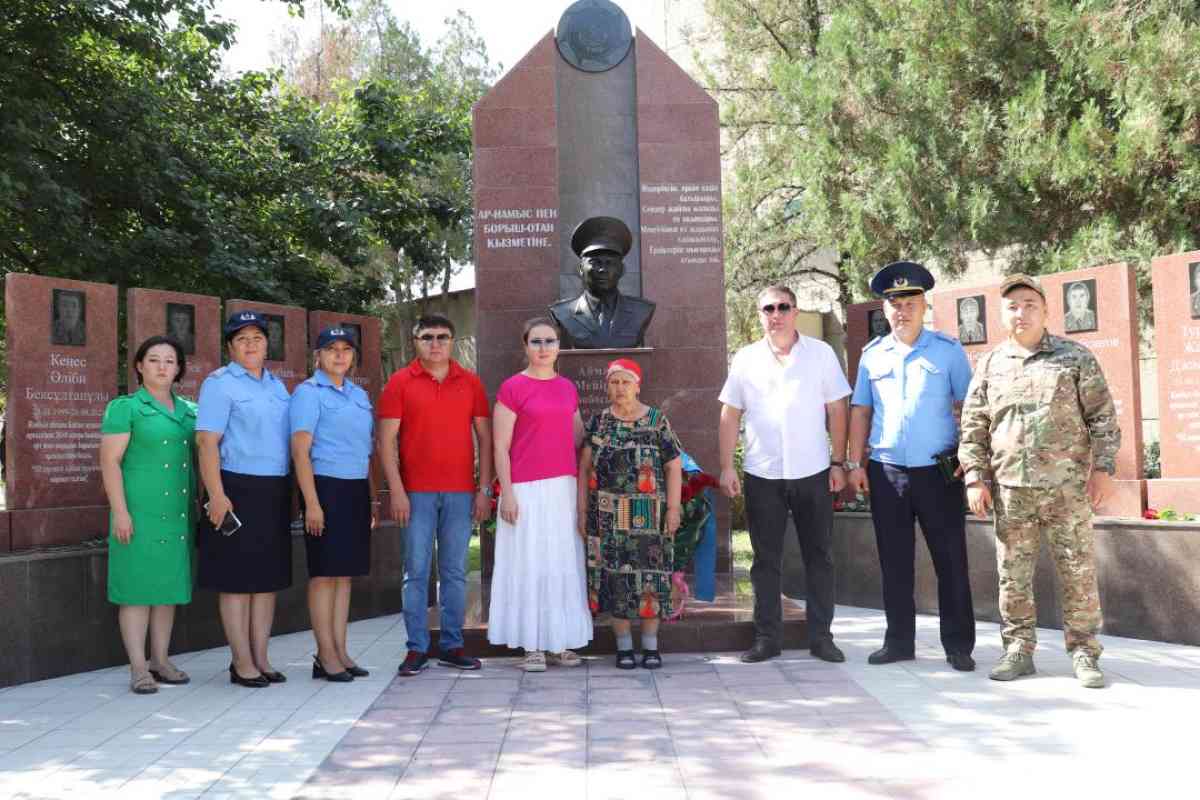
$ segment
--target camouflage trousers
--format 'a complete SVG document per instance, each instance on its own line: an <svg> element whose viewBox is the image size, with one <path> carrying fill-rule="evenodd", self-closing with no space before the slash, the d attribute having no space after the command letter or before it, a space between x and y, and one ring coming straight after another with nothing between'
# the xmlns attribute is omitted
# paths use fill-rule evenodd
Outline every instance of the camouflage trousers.
<svg viewBox="0 0 1200 800"><path fill-rule="evenodd" d="M1098 658L1103 649L1096 637L1102 623L1094 559L1092 515L1084 484L1070 482L1059 487L1035 488L999 486L994 497L999 577L999 608L1003 623L1002 638L1006 651L1016 648L1031 654L1036 646L1036 608L1034 596L1034 574L1039 552L1040 536L1044 532L1056 567L1063 610L1063 627L1068 653L1080 649Z"/></svg>

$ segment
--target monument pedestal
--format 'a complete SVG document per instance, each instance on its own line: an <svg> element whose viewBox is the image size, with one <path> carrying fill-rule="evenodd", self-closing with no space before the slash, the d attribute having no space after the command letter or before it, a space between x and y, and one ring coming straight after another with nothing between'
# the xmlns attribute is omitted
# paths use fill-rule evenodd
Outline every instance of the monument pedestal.
<svg viewBox="0 0 1200 800"><path fill-rule="evenodd" d="M663 621L659 630L659 650L665 653L694 652L725 652L749 649L754 642L753 611L754 598L748 575L717 574L717 594L713 603L688 599L682 618L676 621ZM520 651L492 644L487 640L487 623L490 600L490 583L468 577L468 604L463 633L466 652L474 657L501 657L518 655ZM784 623L781 646L785 649L808 649L809 643L804 608L788 597L782 597ZM612 654L616 653L616 643L609 619L604 616L594 622L593 641L577 651L584 655ZM437 652L440 621L439 610L434 606L429 610L430 652ZM634 624L635 647L640 647L640 626Z"/></svg>
<svg viewBox="0 0 1200 800"><path fill-rule="evenodd" d="M1141 480L1114 480L1114 493L1103 505L1095 510L1096 516L1108 517L1141 518L1146 505L1147 481Z"/></svg>

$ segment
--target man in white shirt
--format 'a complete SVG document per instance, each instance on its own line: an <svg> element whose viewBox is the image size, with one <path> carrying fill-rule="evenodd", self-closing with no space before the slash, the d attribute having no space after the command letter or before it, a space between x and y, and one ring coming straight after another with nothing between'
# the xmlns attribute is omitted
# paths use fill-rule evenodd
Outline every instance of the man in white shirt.
<svg viewBox="0 0 1200 800"><path fill-rule="evenodd" d="M801 335L795 329L797 312L795 295L787 286L773 286L760 293L758 303L765 337L737 352L720 396L722 406L719 429L722 491L731 498L743 490L733 463L740 424L745 420L745 507L754 555L751 578L755 594L755 643L741 658L745 663L764 661L779 654L782 629L781 581L783 540L789 512L793 517L805 566L810 653L830 662L844 662L844 655L833 642L831 626L835 602L834 564L832 554L833 496L846 485L842 457L846 453L849 385L837 356L825 342ZM831 462L830 445L836 458Z"/></svg>

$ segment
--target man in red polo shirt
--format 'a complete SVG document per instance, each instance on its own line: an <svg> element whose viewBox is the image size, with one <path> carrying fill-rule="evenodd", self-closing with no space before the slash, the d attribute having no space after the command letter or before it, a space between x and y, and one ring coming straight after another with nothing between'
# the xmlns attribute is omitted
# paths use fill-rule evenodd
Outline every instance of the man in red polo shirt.
<svg viewBox="0 0 1200 800"><path fill-rule="evenodd" d="M405 576L403 590L403 610L407 631L407 654L398 671L402 676L414 676L427 666L430 641L427 620L429 572L435 543L438 551L440 616L439 664L466 670L480 669L480 661L464 654L462 630L466 603L466 564L473 524L489 516L493 462L488 402L480 379L451 358L455 330L452 322L440 314L423 315L413 328L417 358L391 376L378 404L379 452L388 483L393 518L406 529L404 539ZM475 479L475 448L479 450L479 484Z"/></svg>

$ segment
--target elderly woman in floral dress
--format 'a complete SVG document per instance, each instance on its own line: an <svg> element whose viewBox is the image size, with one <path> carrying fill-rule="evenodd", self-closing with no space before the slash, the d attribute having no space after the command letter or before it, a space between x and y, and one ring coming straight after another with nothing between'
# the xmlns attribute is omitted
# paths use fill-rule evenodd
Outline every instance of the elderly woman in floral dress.
<svg viewBox="0 0 1200 800"><path fill-rule="evenodd" d="M642 371L632 359L617 359L607 366L607 387L610 407L593 416L586 426L579 468L578 528L587 543L589 603L594 613L610 613L617 642L616 667L630 670L637 666L632 644L632 621L642 620L642 667L652 670L661 667L657 636L660 620L673 614L671 575L675 569L674 537L681 523L682 449L663 411L640 402Z"/></svg>

